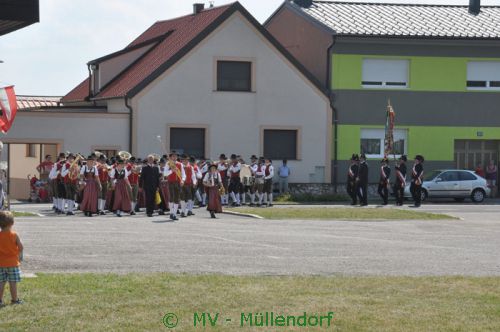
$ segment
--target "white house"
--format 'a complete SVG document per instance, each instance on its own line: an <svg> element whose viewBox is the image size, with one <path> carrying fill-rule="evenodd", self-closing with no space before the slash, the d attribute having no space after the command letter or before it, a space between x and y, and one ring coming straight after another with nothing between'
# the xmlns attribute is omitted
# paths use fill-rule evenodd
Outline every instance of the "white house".
<svg viewBox="0 0 500 332"><path fill-rule="evenodd" d="M124 49L88 63L90 73L88 78L62 98L62 106L21 115L7 138L13 141L28 138L34 142L56 142L61 149L86 153L99 148L109 151L124 149L139 157L152 152L160 153L171 149L218 160L219 154L241 154L246 161L253 154L272 158L278 164L280 159L287 158L292 169L291 183L329 183L331 178L331 141L332 111L327 93L310 73L285 50L239 3L229 5L204 9L202 4L195 4L193 13L179 18L157 22ZM77 129L67 122L81 122ZM163 145L157 140L160 135Z"/></svg>

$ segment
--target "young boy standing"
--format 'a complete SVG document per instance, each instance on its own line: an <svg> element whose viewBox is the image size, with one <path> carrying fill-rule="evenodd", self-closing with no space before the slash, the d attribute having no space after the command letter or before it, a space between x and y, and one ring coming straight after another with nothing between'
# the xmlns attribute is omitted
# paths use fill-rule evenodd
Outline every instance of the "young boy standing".
<svg viewBox="0 0 500 332"><path fill-rule="evenodd" d="M12 229L14 222L14 218L11 212L7 211L0 211L0 293L0 306L3 306L3 294L6 282L9 282L12 304L20 304L23 302L18 298L17 291L17 283L21 281L19 268L21 259L22 259L23 246L18 235Z"/></svg>

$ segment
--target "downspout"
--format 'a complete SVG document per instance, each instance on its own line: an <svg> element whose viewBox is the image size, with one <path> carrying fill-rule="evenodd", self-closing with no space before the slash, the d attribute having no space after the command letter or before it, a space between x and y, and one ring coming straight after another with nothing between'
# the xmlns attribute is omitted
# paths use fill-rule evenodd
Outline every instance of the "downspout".
<svg viewBox="0 0 500 332"><path fill-rule="evenodd" d="M336 37L337 36L333 35L332 42L327 51L327 80L326 85L328 90L330 105L333 115L334 137L334 150L333 173L333 178L334 192L337 193L338 191L338 118L337 111L334 106L334 102L335 98L334 94L332 90L332 65L331 67L332 60L333 48L336 42Z"/></svg>
<svg viewBox="0 0 500 332"><path fill-rule="evenodd" d="M132 152L132 145L133 123L133 109L131 105L129 105L129 99L126 95L125 97L125 105L129 110L129 148L128 150L131 154Z"/></svg>
<svg viewBox="0 0 500 332"><path fill-rule="evenodd" d="M91 90L92 82L92 76L91 65L89 64L87 64L89 75L89 80L88 91L88 95L89 101L92 95L92 88Z"/></svg>

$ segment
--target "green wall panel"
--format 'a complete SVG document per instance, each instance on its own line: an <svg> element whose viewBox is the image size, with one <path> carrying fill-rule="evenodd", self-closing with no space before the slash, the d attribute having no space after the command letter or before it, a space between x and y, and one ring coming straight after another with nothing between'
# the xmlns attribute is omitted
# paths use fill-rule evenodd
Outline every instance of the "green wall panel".
<svg viewBox="0 0 500 332"><path fill-rule="evenodd" d="M408 129L408 140L407 145L409 158L413 158L417 154L423 154L427 160L438 161L454 161L454 141L459 139L470 140L500 140L500 127L447 127L401 126L396 126L396 129ZM352 153L359 153L360 143L361 128L384 128L382 126L339 125L339 154L338 156L339 160L348 160ZM478 132L481 132L483 136L478 137Z"/></svg>
<svg viewBox="0 0 500 332"><path fill-rule="evenodd" d="M496 92L490 91L467 90L466 86L467 74L467 61L500 61L500 58L494 59L479 58L433 57L409 56L410 57L398 56L379 56L347 54L332 54L332 89L346 89L350 90L363 89L361 85L362 77L362 67L363 59L368 58L391 59L405 59L410 61L409 88L406 90L415 91L467 92Z"/></svg>

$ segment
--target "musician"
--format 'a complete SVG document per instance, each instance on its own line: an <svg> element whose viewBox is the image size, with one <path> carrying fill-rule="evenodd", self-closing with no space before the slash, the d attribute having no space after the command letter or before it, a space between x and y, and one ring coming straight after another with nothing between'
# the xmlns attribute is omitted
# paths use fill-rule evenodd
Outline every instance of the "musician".
<svg viewBox="0 0 500 332"><path fill-rule="evenodd" d="M246 170L250 170L248 164L247 166L244 159L239 155L238 154L237 159L241 166L240 177L240 181L239 190L241 205L246 205L246 196L249 191L250 186L248 186L249 180L244 178L248 178L248 174L245 174Z"/></svg>
<svg viewBox="0 0 500 332"><path fill-rule="evenodd" d="M231 196L232 202L232 206L241 206L240 199L240 193L239 195L240 187L240 177L241 165L237 158L236 154L231 154L231 162L228 168L227 172L227 176L229 179L229 184L228 189Z"/></svg>
<svg viewBox="0 0 500 332"><path fill-rule="evenodd" d="M201 157L199 163L199 169L201 173L201 177L202 176L200 181L198 181L198 190L201 195L202 198L200 202L200 207L202 207L206 206L207 198L207 194L205 189L204 186L203 180L205 176L208 172L209 164L211 163L207 162L207 161L205 157Z"/></svg>
<svg viewBox="0 0 500 332"><path fill-rule="evenodd" d="M122 211L128 213L132 211L131 206L131 201L130 194L131 190L130 185L128 178L130 174L125 167L125 163L123 159L117 159L115 168L113 168L110 174L110 177L113 183L114 192L113 205L112 209L118 217L122 217Z"/></svg>
<svg viewBox="0 0 500 332"><path fill-rule="evenodd" d="M67 207L67 215L69 216L74 215L74 210L76 209L76 205L75 201L78 189L79 175L79 166L75 161L75 157L71 152L67 158L67 159L62 168L61 173L65 187Z"/></svg>
<svg viewBox="0 0 500 332"><path fill-rule="evenodd" d="M140 179L141 185L145 195L146 207L146 213L148 217L152 217L155 207L155 203L156 193L160 186L160 172L159 168L155 163L155 159L153 155L149 155L147 158L147 163L144 167L143 165Z"/></svg>
<svg viewBox="0 0 500 332"><path fill-rule="evenodd" d="M412 171L412 178L410 187L410 191L412 195L414 202L414 207L421 207L421 198L423 178L424 171L423 167L424 157L418 154L415 158L414 165Z"/></svg>
<svg viewBox="0 0 500 332"><path fill-rule="evenodd" d="M406 155L402 155L399 159L397 164L395 168L396 175L396 179L394 187L394 190L396 198L396 206L402 206L404 202L404 193L406 185L406 179L407 169L406 165L407 159Z"/></svg>
<svg viewBox="0 0 500 332"><path fill-rule="evenodd" d="M196 158L194 156L190 156L189 161L190 164L193 168L196 178L196 185L192 186L193 206L190 208L193 209L194 207L194 199L195 197L200 205L202 202L202 198L200 193L198 189L199 187L199 183L203 181L203 177L201 171L196 162Z"/></svg>
<svg viewBox="0 0 500 332"><path fill-rule="evenodd" d="M251 160L250 169L252 177L250 181L251 184L249 188L250 192L250 197L251 199L250 206L254 206L255 204L255 197L257 190L257 185L255 179L256 174L258 167L258 162L257 164L258 158L254 155L252 155L250 159Z"/></svg>
<svg viewBox="0 0 500 332"><path fill-rule="evenodd" d="M61 152L58 157L58 161L54 165L50 175L52 181L55 205L56 208L55 211L58 215L64 213L65 207L65 188L62 175L61 174L62 168L66 161L66 154L63 152Z"/></svg>
<svg viewBox="0 0 500 332"><path fill-rule="evenodd" d="M101 185L99 179L99 174L98 169L95 163L95 157L91 155L87 159L87 163L81 167L80 175L85 184L83 194L83 198L80 206L80 210L84 212L85 216L92 217L92 214L98 214L98 202L99 192L101 189Z"/></svg>
<svg viewBox="0 0 500 332"><path fill-rule="evenodd" d="M389 187L391 168L387 165L389 164L389 160L387 158L383 158L381 162L380 176L378 188L378 192L381 197L383 201L383 205L387 205L388 203Z"/></svg>
<svg viewBox="0 0 500 332"><path fill-rule="evenodd" d="M266 169L264 157L260 157L256 168L255 175L255 190L257 195L258 201L258 207L262 206L264 195L265 172L265 167Z"/></svg>
<svg viewBox="0 0 500 332"><path fill-rule="evenodd" d="M181 218L194 215L192 211L194 205L193 198L193 189L197 184L197 180L195 171L193 167L189 162L189 158L186 154L182 154L181 159L185 174L185 179L181 187Z"/></svg>
<svg viewBox="0 0 500 332"><path fill-rule="evenodd" d="M351 205L357 205L356 179L358 174L359 164L358 166L359 161L359 157L357 154L353 154L351 158L351 163L348 170L347 181L347 186L346 190L351 199Z"/></svg>
<svg viewBox="0 0 500 332"><path fill-rule="evenodd" d="M265 161L265 167L264 188L264 203L267 203L267 207L272 207L273 205L273 186L274 168L272 164L272 160L270 158L266 158Z"/></svg>
<svg viewBox="0 0 500 332"><path fill-rule="evenodd" d="M219 194L219 190L222 185L222 179L218 170L218 165L214 163L210 165L208 174L207 172L203 179L204 185L207 189L208 195L208 204L207 209L210 213L211 218L216 218L215 213L222 213L221 199Z"/></svg>
<svg viewBox="0 0 500 332"><path fill-rule="evenodd" d="M136 159L135 157L131 157L128 164L127 165L127 170L129 174L128 178L131 188L131 205L132 209L130 214L135 216L135 209L137 204L139 187L140 168L139 167L136 163Z"/></svg>
<svg viewBox="0 0 500 332"><path fill-rule="evenodd" d="M169 198L168 183L166 177L163 175L165 171L166 163L166 158L162 157L159 162L159 176L160 180L159 185L159 191L161 199L161 202L159 208L159 215L164 215L166 211L169 211Z"/></svg>
<svg viewBox="0 0 500 332"><path fill-rule="evenodd" d="M176 152L172 152L169 156L169 161L165 167L165 171L164 176L167 177L170 197L169 207L170 209L170 220L178 220L176 216L177 211L179 207L180 201L180 193L181 187L186 179L186 175L182 163L178 162L177 159L178 157Z"/></svg>
<svg viewBox="0 0 500 332"><path fill-rule="evenodd" d="M98 170L99 180L101 184L101 189L99 193L98 206L98 210L100 215L105 215L106 201L108 194L109 185L110 181L109 172L111 167L107 165L105 156L101 155L98 160L97 168Z"/></svg>
<svg viewBox="0 0 500 332"><path fill-rule="evenodd" d="M225 194L221 196L221 200L223 205L227 205L228 203L228 186L227 177L228 163L227 163L225 154L221 154L219 157L219 161L217 165L217 168L222 180L222 186L223 184L225 191L224 189Z"/></svg>
<svg viewBox="0 0 500 332"><path fill-rule="evenodd" d="M369 170L366 162L366 158L365 154L361 154L360 158L360 162L356 181L357 191L357 195L359 199L361 206L368 206L367 198L368 200L368 174Z"/></svg>

